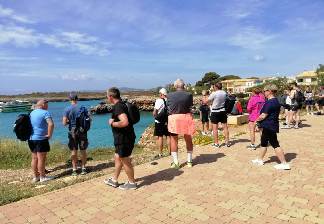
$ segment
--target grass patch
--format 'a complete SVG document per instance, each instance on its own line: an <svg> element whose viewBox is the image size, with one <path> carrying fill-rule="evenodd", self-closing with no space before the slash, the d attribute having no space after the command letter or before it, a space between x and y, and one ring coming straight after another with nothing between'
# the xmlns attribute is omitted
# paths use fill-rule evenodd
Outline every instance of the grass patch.
<svg viewBox="0 0 324 224"><path fill-rule="evenodd" d="M31 153L26 142L21 142L17 140L9 139L0 139L0 206L27 198L42 194L68 186L102 176L112 172L113 162L113 157L115 153L113 148L100 148L88 150L88 159L89 161L87 166L90 172L86 175L79 175L75 178L71 178L71 170L69 169L70 151L66 146L59 143L55 143L51 144L51 150L48 154L47 161L47 167L53 168L53 170L49 175L58 177L56 179L38 188L39 184L31 184L31 170L30 172ZM141 164L152 160L156 152L152 151L146 150L138 145L135 145L132 156L134 165Z"/></svg>

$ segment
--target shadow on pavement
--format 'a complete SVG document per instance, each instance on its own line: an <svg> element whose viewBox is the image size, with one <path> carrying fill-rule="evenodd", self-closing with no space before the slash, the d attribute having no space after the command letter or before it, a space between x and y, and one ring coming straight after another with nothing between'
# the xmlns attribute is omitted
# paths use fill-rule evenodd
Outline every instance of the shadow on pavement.
<svg viewBox="0 0 324 224"><path fill-rule="evenodd" d="M162 181L169 181L173 180L176 176L180 176L184 171L171 168L163 170L157 172L157 173L142 177L137 179L136 181L139 182L138 187L141 187L146 185L150 185L157 182Z"/></svg>
<svg viewBox="0 0 324 224"><path fill-rule="evenodd" d="M286 153L285 156L287 162L289 162L293 160L297 157L297 154L295 153ZM275 162L280 163L280 162L276 156L272 156L268 159L270 160L268 160L263 163L270 163Z"/></svg>
<svg viewBox="0 0 324 224"><path fill-rule="evenodd" d="M217 161L217 159L224 157L225 157L225 154L223 153L219 153L215 154L202 154L193 159L193 164L196 165L201 164L205 164L212 163Z"/></svg>
<svg viewBox="0 0 324 224"><path fill-rule="evenodd" d="M249 142L249 144L251 140L249 139L233 139L235 140L230 140L230 142L233 146L234 145L238 143L244 143Z"/></svg>

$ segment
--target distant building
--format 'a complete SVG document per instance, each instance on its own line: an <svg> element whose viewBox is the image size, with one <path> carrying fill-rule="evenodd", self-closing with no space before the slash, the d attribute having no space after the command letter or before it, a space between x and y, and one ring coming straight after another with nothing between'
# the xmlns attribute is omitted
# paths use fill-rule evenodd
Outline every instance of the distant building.
<svg viewBox="0 0 324 224"><path fill-rule="evenodd" d="M250 79L239 79L225 80L220 82L223 84L223 88L233 93L246 93L248 92L247 89L257 86L261 84L262 84L262 80L249 78Z"/></svg>
<svg viewBox="0 0 324 224"><path fill-rule="evenodd" d="M305 85L314 86L318 84L318 74L314 71L304 71L296 76L296 80L298 85Z"/></svg>

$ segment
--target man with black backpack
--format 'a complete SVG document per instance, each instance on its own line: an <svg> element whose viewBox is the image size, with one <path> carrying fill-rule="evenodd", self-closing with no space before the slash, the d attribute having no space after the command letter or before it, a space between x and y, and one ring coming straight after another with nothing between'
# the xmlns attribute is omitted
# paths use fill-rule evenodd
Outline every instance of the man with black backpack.
<svg viewBox="0 0 324 224"><path fill-rule="evenodd" d="M78 98L77 93L71 92L69 96L71 103L72 104L65 109L62 122L64 126L68 125L69 130L68 135L69 143L68 141L68 146L71 151L72 171L72 176L77 176L77 170L78 156L77 152L80 148L81 156L81 175L85 175L87 172L85 165L87 160L87 154L86 150L88 146L88 142L87 133L90 127L90 118L88 112L85 107L81 107L77 104Z"/></svg>
<svg viewBox="0 0 324 224"><path fill-rule="evenodd" d="M167 123L168 119L167 98L167 89L163 88L159 90L160 95L159 99L156 100L154 107L153 115L155 118L155 123L154 136L157 136L157 144L159 148L159 154L156 156L157 158L162 157L163 149L163 136L167 137L169 152L170 154L170 140L169 138L170 134L168 131Z"/></svg>
<svg viewBox="0 0 324 224"><path fill-rule="evenodd" d="M131 105L130 103L128 104L122 101L121 98L119 89L112 87L107 92L107 98L109 102L113 104L112 115L108 122L112 129L114 139L115 151L115 169L114 176L109 178L104 181L104 183L110 186L124 190L137 189L137 185L134 178L134 169L130 157L132 153L134 146L136 137L133 125L139 120L139 116L137 116L136 108ZM124 184L119 186L118 181L119 175L123 167L128 177L128 181Z"/></svg>

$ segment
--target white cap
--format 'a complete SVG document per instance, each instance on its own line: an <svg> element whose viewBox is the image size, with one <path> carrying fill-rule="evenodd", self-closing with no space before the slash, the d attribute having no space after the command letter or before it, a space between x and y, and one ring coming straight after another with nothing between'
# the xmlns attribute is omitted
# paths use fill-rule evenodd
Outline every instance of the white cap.
<svg viewBox="0 0 324 224"><path fill-rule="evenodd" d="M167 90L165 88L161 88L159 91L159 93L165 96L167 96Z"/></svg>

